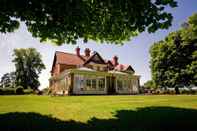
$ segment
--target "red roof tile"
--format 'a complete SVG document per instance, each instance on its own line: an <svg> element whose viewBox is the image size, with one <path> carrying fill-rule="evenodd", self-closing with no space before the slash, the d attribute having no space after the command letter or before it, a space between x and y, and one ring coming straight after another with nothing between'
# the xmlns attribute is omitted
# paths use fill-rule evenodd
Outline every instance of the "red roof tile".
<svg viewBox="0 0 197 131"><path fill-rule="evenodd" d="M118 64L114 69L118 71L126 71L130 66L131 70L133 70L134 71L132 67L129 65L122 64Z"/></svg>
<svg viewBox="0 0 197 131"><path fill-rule="evenodd" d="M84 64L84 62L89 58L86 58L86 57L82 55L78 56L75 54L68 53L56 51L55 56L56 54L56 62L61 64L74 65L80 65Z"/></svg>
<svg viewBox="0 0 197 131"><path fill-rule="evenodd" d="M87 57L83 55L77 56L76 54L68 53L57 51L55 53L56 62L60 64L73 65L82 65L91 59L91 58L94 54L89 57ZM125 71L129 68L134 71L132 67L129 65L118 64L118 65L114 67L114 64L112 60L106 60L103 62L112 64L112 66L113 66L115 70L120 71Z"/></svg>

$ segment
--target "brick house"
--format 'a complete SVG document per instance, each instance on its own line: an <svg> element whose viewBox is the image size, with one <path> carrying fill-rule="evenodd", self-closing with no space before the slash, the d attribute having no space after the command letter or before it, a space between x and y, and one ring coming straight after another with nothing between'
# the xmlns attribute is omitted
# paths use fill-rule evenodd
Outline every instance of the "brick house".
<svg viewBox="0 0 197 131"><path fill-rule="evenodd" d="M52 94L61 95L69 95L92 94L137 94L139 91L139 82L140 76L134 74L135 72L133 68L129 65L119 64L117 56L114 56L112 60L104 60L98 52L91 53L90 49L86 48L83 55L80 53L80 49L78 46L76 49L76 53L74 54L56 51L54 57L51 73L51 77L49 80L49 84Z"/></svg>

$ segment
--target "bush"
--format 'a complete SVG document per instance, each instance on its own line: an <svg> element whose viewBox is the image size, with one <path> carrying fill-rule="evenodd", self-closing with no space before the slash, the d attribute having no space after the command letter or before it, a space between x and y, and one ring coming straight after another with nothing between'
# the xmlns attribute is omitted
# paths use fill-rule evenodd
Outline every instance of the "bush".
<svg viewBox="0 0 197 131"><path fill-rule="evenodd" d="M21 95L24 94L24 90L22 86L18 86L15 91L15 92L17 95Z"/></svg>
<svg viewBox="0 0 197 131"><path fill-rule="evenodd" d="M14 95L15 93L15 89L13 88L3 88L1 89L0 90L0 95Z"/></svg>
<svg viewBox="0 0 197 131"><path fill-rule="evenodd" d="M194 94L197 94L197 91L193 90L183 90L182 89L181 94L192 94L190 95Z"/></svg>
<svg viewBox="0 0 197 131"><path fill-rule="evenodd" d="M167 90L163 91L163 94L175 95L176 94L175 90Z"/></svg>
<svg viewBox="0 0 197 131"><path fill-rule="evenodd" d="M33 94L35 92L31 89L24 89L24 94Z"/></svg>
<svg viewBox="0 0 197 131"><path fill-rule="evenodd" d="M50 92L49 88L47 87L43 89L42 90L42 94L44 95L48 95Z"/></svg>

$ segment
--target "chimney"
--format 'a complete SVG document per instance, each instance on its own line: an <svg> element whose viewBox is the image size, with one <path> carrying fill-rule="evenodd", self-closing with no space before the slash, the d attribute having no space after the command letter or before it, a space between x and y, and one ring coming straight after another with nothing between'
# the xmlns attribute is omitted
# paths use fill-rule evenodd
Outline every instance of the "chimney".
<svg viewBox="0 0 197 131"><path fill-rule="evenodd" d="M118 58L119 57L115 56L113 58L113 65L116 66L120 63L118 63Z"/></svg>
<svg viewBox="0 0 197 131"><path fill-rule="evenodd" d="M78 56L80 56L80 48L77 46L76 50L75 48L76 54Z"/></svg>
<svg viewBox="0 0 197 131"><path fill-rule="evenodd" d="M91 52L89 48L86 48L84 52L86 57L89 57L90 56L90 52Z"/></svg>

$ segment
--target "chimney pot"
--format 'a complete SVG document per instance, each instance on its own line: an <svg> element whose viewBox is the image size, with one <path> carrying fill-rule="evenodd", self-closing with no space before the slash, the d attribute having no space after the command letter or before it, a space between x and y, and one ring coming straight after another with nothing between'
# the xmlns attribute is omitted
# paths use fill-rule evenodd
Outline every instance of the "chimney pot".
<svg viewBox="0 0 197 131"><path fill-rule="evenodd" d="M90 55L91 50L88 48L86 48L84 52L86 57L89 57Z"/></svg>
<svg viewBox="0 0 197 131"><path fill-rule="evenodd" d="M77 56L80 56L80 49L77 45L77 48L75 49Z"/></svg>
<svg viewBox="0 0 197 131"><path fill-rule="evenodd" d="M113 58L113 65L116 66L120 63L118 63L118 58L119 57L115 56Z"/></svg>

